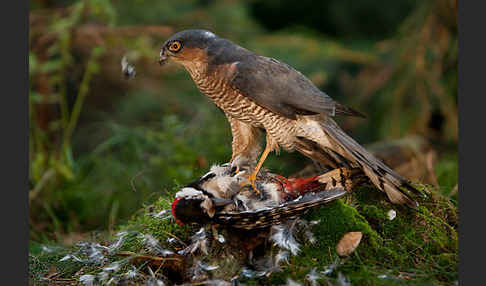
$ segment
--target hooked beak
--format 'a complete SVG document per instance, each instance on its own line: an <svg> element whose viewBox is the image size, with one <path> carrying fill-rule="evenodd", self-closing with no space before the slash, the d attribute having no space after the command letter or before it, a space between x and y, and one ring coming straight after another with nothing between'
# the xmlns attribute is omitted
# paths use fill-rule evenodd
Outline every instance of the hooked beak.
<svg viewBox="0 0 486 286"><path fill-rule="evenodd" d="M159 59L158 61L160 66L162 66L167 63L168 59L168 57L165 51L165 48L162 48L160 54Z"/></svg>

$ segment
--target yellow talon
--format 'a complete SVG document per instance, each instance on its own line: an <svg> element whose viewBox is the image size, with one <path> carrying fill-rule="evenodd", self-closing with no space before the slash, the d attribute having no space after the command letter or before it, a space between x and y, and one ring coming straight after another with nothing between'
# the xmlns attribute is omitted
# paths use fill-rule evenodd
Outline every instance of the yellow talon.
<svg viewBox="0 0 486 286"><path fill-rule="evenodd" d="M260 159L257 164L255 168L248 177L248 182L243 183L241 186L244 187L248 185L250 185L257 195L260 195L260 191L257 188L255 184L257 178L258 172L259 172L269 153L272 151L271 144L268 144L268 136L267 138L267 144L265 147L265 149L260 157Z"/></svg>
<svg viewBox="0 0 486 286"><path fill-rule="evenodd" d="M256 194L259 195L260 195L260 191L257 188L255 183L256 181L256 177L254 174L250 174L247 178L247 180L243 180L245 181L240 185L241 188L248 187L246 186L251 187Z"/></svg>
<svg viewBox="0 0 486 286"><path fill-rule="evenodd" d="M267 142L267 144L255 168L252 173L248 176L249 184L245 183L241 186L251 185L251 186L257 195L260 195L260 191L257 188L255 184L259 171L268 155L271 151L271 146Z"/></svg>
<svg viewBox="0 0 486 286"><path fill-rule="evenodd" d="M257 188L255 184L256 180L256 173L252 173L249 177L250 184L253 189L256 193L258 196L260 193L260 192Z"/></svg>

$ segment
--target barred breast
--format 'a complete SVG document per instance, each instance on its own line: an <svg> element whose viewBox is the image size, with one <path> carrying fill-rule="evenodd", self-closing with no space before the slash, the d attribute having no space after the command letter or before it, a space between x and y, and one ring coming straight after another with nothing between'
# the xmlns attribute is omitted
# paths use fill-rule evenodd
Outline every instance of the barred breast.
<svg viewBox="0 0 486 286"><path fill-rule="evenodd" d="M201 74L189 71L199 90L206 95L219 107L229 115L238 120L242 121L255 127L262 128L266 130L268 136L280 146L289 151L294 151L294 141L296 129L296 121L279 115L257 104L228 85L224 77L214 76L209 77Z"/></svg>

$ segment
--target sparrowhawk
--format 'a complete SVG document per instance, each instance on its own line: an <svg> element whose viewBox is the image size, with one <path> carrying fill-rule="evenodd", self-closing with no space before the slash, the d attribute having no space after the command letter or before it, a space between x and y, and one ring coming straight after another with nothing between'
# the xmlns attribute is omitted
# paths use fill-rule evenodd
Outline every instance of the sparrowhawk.
<svg viewBox="0 0 486 286"><path fill-rule="evenodd" d="M376 187L386 193L392 203L405 203L413 208L418 205L401 188L416 191L407 180L387 166L366 150L340 128L332 118L336 115L362 116L360 113L335 101L325 93L320 90L302 74L290 66L275 59L259 55L213 33L205 30L185 30L172 35L161 47L159 62L161 65L168 61L179 63L187 70L201 92L207 95L225 114L230 124L233 138L232 145L232 161L239 157L245 157L256 161L261 149L259 141L260 130L266 131L266 146L254 170L250 176L250 181L254 182L263 163L270 151L278 151L280 146L290 152L296 150L308 157L333 168L360 168Z"/></svg>

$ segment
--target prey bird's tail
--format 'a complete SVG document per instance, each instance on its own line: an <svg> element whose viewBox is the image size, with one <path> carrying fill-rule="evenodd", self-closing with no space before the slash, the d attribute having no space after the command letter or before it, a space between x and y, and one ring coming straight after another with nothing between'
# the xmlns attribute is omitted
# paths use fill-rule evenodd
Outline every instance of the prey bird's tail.
<svg viewBox="0 0 486 286"><path fill-rule="evenodd" d="M297 148L303 154L313 159L321 162L333 168L345 166L346 167L356 167L362 169L364 173L376 187L385 192L392 203L401 204L406 204L413 208L417 207L418 203L409 197L401 188L413 192L418 192L407 180L387 166L349 136L330 118L326 118L324 122L319 122L320 130L313 129L313 135L311 140L315 142L321 148L315 148L318 146L312 146L308 140L300 137L298 141ZM317 135L321 130L324 134ZM316 121L311 126L315 126Z"/></svg>

